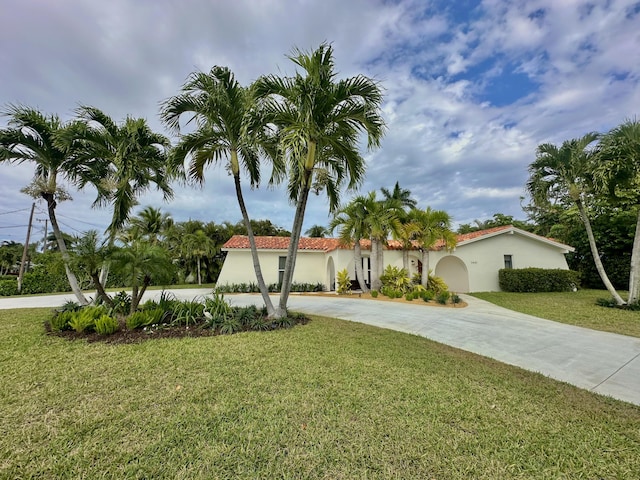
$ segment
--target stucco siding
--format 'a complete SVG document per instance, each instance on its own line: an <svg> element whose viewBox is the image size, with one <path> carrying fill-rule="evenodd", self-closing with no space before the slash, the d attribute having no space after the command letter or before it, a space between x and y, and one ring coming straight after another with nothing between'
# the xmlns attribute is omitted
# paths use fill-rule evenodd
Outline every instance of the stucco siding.
<svg viewBox="0 0 640 480"><path fill-rule="evenodd" d="M251 252L247 250L229 250L217 282L220 285L256 282L255 272L252 259ZM297 256L295 269L292 282L301 283L325 283L326 272L325 267L326 263L324 252L308 252L300 251ZM259 255L262 274L266 284L278 283L279 277L279 257L287 256L285 251L260 251Z"/></svg>
<svg viewBox="0 0 640 480"><path fill-rule="evenodd" d="M524 268L531 267L569 269L564 254L559 248L524 236L517 234L504 234L466 244L457 248L452 254L460 258L467 267L469 278L469 291L499 291L498 271L505 267L504 255L512 255L512 268ZM436 267L439 260L450 254L442 251L432 253Z"/></svg>

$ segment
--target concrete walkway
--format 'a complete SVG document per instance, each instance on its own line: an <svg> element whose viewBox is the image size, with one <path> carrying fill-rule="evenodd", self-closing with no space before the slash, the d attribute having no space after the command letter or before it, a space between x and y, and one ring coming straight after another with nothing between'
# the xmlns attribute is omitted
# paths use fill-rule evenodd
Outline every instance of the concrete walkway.
<svg viewBox="0 0 640 480"><path fill-rule="evenodd" d="M488 357L560 380L597 393L640 405L640 339L558 323L515 312L466 295L461 296L470 305L465 308L447 309L414 304L369 301L355 298L299 295L291 294L288 308L297 311L343 319L422 336L445 344ZM72 295L0 298L0 309L14 308L59 306L69 299L75 299ZM251 304L263 305L260 295L240 294L225 297L234 305L243 306ZM208 289L173 290L177 298L188 299L211 293ZM159 297L160 291L150 291L145 298Z"/></svg>

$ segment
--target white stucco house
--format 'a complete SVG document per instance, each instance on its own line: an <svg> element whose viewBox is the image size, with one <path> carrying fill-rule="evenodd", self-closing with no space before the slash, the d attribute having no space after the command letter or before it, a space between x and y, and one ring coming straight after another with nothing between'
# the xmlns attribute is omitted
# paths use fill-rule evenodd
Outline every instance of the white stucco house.
<svg viewBox="0 0 640 480"><path fill-rule="evenodd" d="M450 290L456 292L499 291L498 271L503 268L522 268L533 267L551 269L569 269L564 255L575 250L571 247L552 239L536 235L512 226L502 226L458 236L456 249L447 251L437 244L430 253L430 269L446 282ZM340 243L336 238L301 238L293 281L300 283L322 283L327 291L335 290L337 272L346 268L354 280L355 274L353 249ZM218 280L218 285L256 282L248 237L235 235L221 248L228 253ZM266 284L277 283L281 280L289 241L289 237L256 237L262 273ZM384 250L384 264L402 267L402 249L399 242L389 241ZM417 248L409 251L410 275L422 271L421 253ZM369 262L370 246L369 241L361 241L365 278L370 278Z"/></svg>

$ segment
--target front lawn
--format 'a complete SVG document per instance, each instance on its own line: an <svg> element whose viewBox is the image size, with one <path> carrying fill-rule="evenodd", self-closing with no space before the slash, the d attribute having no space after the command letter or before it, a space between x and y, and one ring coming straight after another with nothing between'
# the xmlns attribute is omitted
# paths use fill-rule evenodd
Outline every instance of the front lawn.
<svg viewBox="0 0 640 480"><path fill-rule="evenodd" d="M636 478L640 468L640 408L418 337L350 322L314 317L309 324L285 330L243 333L227 336L156 340L137 344L115 345L70 340L45 334L42 324L49 314L48 309L0 311L0 412L0 478L205 478L341 478L345 479L408 478L466 479L471 478Z"/></svg>
<svg viewBox="0 0 640 480"><path fill-rule="evenodd" d="M579 290L575 292L531 293L496 292L488 292L472 293L473 296L512 310L559 322L588 328L631 336L640 337L640 312L603 307L596 305L596 300L600 298L610 298L609 292L602 290ZM624 299L627 292L622 292Z"/></svg>

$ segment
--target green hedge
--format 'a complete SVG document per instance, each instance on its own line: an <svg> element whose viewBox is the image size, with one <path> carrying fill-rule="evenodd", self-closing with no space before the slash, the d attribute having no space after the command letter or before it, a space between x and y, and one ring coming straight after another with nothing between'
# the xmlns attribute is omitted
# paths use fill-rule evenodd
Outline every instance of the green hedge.
<svg viewBox="0 0 640 480"><path fill-rule="evenodd" d="M549 292L572 291L579 285L580 280L580 276L578 272L570 270L556 269L527 268L523 269L503 269L499 270L499 283L501 290L509 292Z"/></svg>

